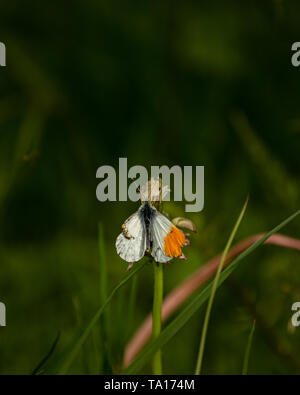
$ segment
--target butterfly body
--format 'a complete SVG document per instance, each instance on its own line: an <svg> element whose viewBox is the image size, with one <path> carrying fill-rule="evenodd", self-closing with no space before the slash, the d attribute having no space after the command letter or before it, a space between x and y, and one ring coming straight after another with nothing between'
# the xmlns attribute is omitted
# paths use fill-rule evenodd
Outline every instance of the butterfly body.
<svg viewBox="0 0 300 395"><path fill-rule="evenodd" d="M146 234L146 251L149 252L151 247L151 237L150 235L152 222L155 216L155 213L156 209L155 209L146 201L139 211L139 216L140 214L141 218L144 223Z"/></svg>

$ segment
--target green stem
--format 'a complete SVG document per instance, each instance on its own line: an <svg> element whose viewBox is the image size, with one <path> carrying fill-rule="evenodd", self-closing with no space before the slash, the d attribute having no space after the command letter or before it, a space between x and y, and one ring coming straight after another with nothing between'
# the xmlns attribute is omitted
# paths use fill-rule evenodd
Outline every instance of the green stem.
<svg viewBox="0 0 300 395"><path fill-rule="evenodd" d="M152 337L154 341L160 334L162 319L161 320L162 311L163 289L163 264L158 262L153 262L154 272L154 292L153 303L152 326ZM162 375L162 359L161 350L158 350L155 354L153 358L153 374L158 375Z"/></svg>

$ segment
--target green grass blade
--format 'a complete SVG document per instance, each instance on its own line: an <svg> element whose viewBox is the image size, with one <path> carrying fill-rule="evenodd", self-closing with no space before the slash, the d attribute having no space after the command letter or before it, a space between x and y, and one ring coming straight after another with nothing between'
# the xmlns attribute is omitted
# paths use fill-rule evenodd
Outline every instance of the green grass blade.
<svg viewBox="0 0 300 395"><path fill-rule="evenodd" d="M125 374L136 374L151 358L155 352L166 344L186 323L203 304L208 298L211 291L212 283L211 281L206 287L193 297L189 303L161 333L159 337L154 341L150 342L137 357L123 372ZM280 230L300 214L300 210L299 210L286 219L244 251L227 266L221 274L219 279L218 288L235 269L240 261L246 257L267 240L272 235Z"/></svg>
<svg viewBox="0 0 300 395"><path fill-rule="evenodd" d="M57 358L53 365L49 367L46 371L47 373L56 374L64 374L66 373L81 347L84 343L89 335L91 331L102 315L104 311L117 291L129 281L137 272L143 268L148 261L147 259L143 259L132 267L130 270L120 282L113 290L105 302L96 312L85 328L79 331L79 333L75 336L73 341L66 348Z"/></svg>
<svg viewBox="0 0 300 395"><path fill-rule="evenodd" d="M248 202L248 196L247 198L232 231L228 240L221 258L221 260L216 273L213 283L205 315L201 337L199 347L195 372L196 376L200 374L202 365L207 333L208 326L211 312L214 298L217 289L219 278L225 262L227 255L240 224L244 215Z"/></svg>
<svg viewBox="0 0 300 395"><path fill-rule="evenodd" d="M49 359L53 354L59 341L60 336L60 332L59 331L51 347L47 353L39 363L34 370L33 369L32 375L37 375L41 373L42 373L42 368Z"/></svg>
<svg viewBox="0 0 300 395"><path fill-rule="evenodd" d="M252 343L254 331L255 331L255 319L254 321L249 335L246 349L244 359L242 373L242 375L247 375L248 371L249 360Z"/></svg>

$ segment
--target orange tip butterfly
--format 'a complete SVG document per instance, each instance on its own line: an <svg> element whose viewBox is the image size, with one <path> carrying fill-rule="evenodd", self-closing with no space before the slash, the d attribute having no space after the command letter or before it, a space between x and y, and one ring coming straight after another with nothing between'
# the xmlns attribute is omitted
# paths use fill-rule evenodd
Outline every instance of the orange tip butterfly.
<svg viewBox="0 0 300 395"><path fill-rule="evenodd" d="M173 258L182 256L182 248L187 242L184 233L173 224L170 220L147 201L138 210L126 220L122 226L122 233L117 237L116 244L116 248L117 252L121 258L130 263L137 262L147 253L151 254L155 261L163 263L167 262Z"/></svg>

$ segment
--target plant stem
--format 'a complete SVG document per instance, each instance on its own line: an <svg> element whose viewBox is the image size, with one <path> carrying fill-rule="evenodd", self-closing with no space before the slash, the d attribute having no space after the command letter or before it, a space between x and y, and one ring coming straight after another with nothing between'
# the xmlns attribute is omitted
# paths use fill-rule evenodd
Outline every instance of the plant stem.
<svg viewBox="0 0 300 395"><path fill-rule="evenodd" d="M154 274L154 290L153 303L152 326L152 337L154 341L160 334L162 319L161 320L162 311L163 289L163 264L158 262L153 262ZM162 359L161 350L159 350L154 354L153 361L153 374L158 375L162 375Z"/></svg>

